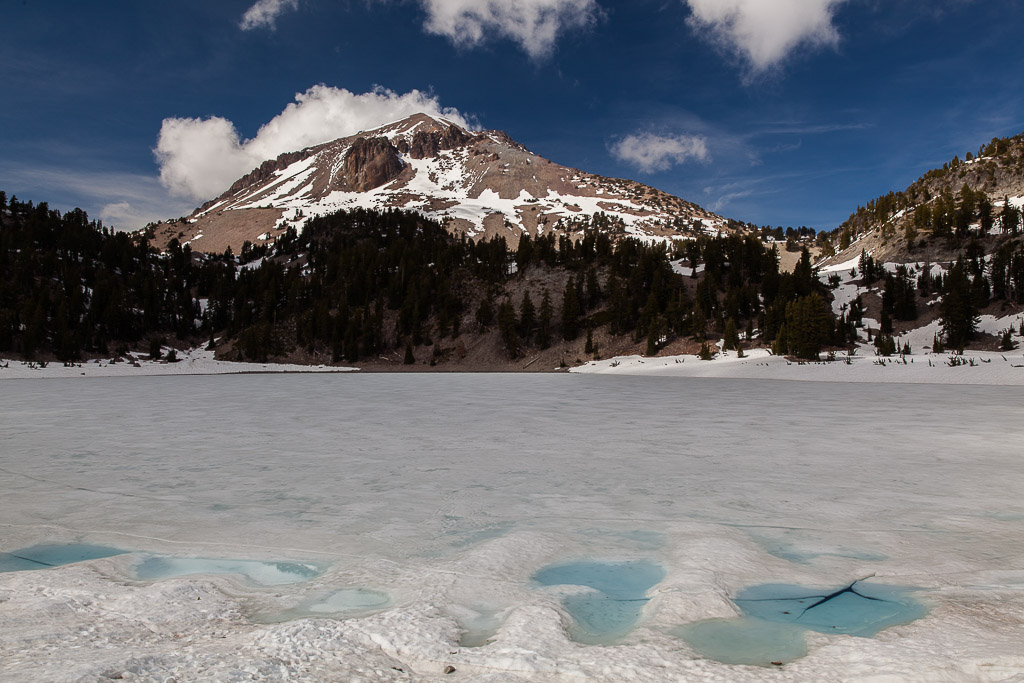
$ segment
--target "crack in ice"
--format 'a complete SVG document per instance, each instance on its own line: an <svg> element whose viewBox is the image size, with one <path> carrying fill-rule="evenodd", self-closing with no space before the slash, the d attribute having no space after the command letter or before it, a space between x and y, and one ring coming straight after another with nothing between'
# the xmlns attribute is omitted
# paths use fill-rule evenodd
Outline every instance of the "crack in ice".
<svg viewBox="0 0 1024 683"><path fill-rule="evenodd" d="M797 621L804 616L808 611L839 597L844 594L851 593L863 599L882 602L892 602L894 601L868 596L856 590L855 585L875 576L875 573L871 575L858 579L841 589L825 595L809 595L787 598L735 598L733 602L785 602L794 601L798 602L817 598L816 602L804 608L796 618Z"/></svg>

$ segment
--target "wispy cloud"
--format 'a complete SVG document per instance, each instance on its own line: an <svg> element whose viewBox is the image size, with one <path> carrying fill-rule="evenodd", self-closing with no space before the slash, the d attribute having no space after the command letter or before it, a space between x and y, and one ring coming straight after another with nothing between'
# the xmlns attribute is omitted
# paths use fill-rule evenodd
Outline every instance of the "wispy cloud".
<svg viewBox="0 0 1024 683"><path fill-rule="evenodd" d="M191 203L170 197L156 176L113 171L95 171L88 169L36 166L0 161L0 178L4 178L2 185L10 192L35 201L47 201L53 206L67 209L79 207L116 229L136 229L150 222L186 215L193 207Z"/></svg>
<svg viewBox="0 0 1024 683"><path fill-rule="evenodd" d="M275 29L277 18L287 11L292 11L298 9L298 0L259 0L244 13L239 25L243 32L260 28Z"/></svg>
<svg viewBox="0 0 1024 683"><path fill-rule="evenodd" d="M516 44L532 58L538 60L546 58L554 51L558 38L569 30L585 28L596 22L603 14L598 0L415 0L426 15L423 29L427 33L444 37L458 48L473 48L496 39L506 39ZM298 8L298 0L259 0L244 13L239 25L245 31L261 28L274 29L278 18L284 13ZM392 2L395 0L367 0L371 2Z"/></svg>
<svg viewBox="0 0 1024 683"><path fill-rule="evenodd" d="M760 174L755 176L735 175L720 177L715 184L706 185L703 189L708 207L717 212L737 206L737 200L748 199L754 197L769 197L792 192L794 187L805 181L822 177L871 172L876 169L861 167L836 167L825 170L816 169L767 174Z"/></svg>
<svg viewBox="0 0 1024 683"><path fill-rule="evenodd" d="M475 47L492 38L500 38L512 40L534 59L546 58L553 50L559 35L567 30L586 27L595 22L600 15L600 8L596 0L419 0L428 17L424 27L428 33L447 37L454 45L462 47Z"/></svg>
<svg viewBox="0 0 1024 683"><path fill-rule="evenodd" d="M719 213L731 205L735 200L745 198L756 195L761 195L772 194L772 191L756 191L747 186L736 183L720 187L706 187L704 192L713 198L708 205L709 210Z"/></svg>
<svg viewBox="0 0 1024 683"><path fill-rule="evenodd" d="M288 104L282 112L260 128L255 137L244 141L232 122L222 117L198 118L168 118L163 121L155 153L160 167L160 180L172 195L201 201L213 198L225 190L237 179L263 162L279 155L357 133L421 112L445 117L466 127L471 127L471 121L456 109L443 107L435 96L416 90L401 94L379 87L367 93L357 94L344 89L319 85L295 96L295 102Z"/></svg>
<svg viewBox="0 0 1024 683"><path fill-rule="evenodd" d="M629 135L611 144L611 151L614 157L632 165L647 173L665 171L675 165L681 164L692 159L699 160L708 160L708 151L706 139L702 136L682 135L660 135L648 132Z"/></svg>
<svg viewBox="0 0 1024 683"><path fill-rule="evenodd" d="M764 135L814 135L857 130L862 130L872 127L869 123L832 124L812 124L796 122L780 122L767 124L750 133L752 137Z"/></svg>
<svg viewBox="0 0 1024 683"><path fill-rule="evenodd" d="M839 35L832 21L835 10L846 0L685 0L691 11L689 22L694 32L705 33L710 40L740 57L753 72L760 72L783 62L793 51L802 46L810 47L833 46L839 42Z"/></svg>

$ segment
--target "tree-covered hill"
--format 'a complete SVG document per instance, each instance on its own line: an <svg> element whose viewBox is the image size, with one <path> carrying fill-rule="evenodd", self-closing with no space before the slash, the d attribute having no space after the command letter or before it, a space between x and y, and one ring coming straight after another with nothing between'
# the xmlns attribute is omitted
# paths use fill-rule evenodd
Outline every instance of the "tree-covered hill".
<svg viewBox="0 0 1024 683"><path fill-rule="evenodd" d="M939 319L940 328L930 349L961 349L979 344L992 346L996 341L979 335L979 316L986 313L1000 319L1017 314L1024 303L1024 234L1020 209L1024 201L1024 134L1013 137L994 139L979 148L926 173L905 190L890 192L863 205L834 231L817 235L825 265L854 262L858 263L859 300L878 322L877 332L888 336ZM1013 348L1004 331L1001 348Z"/></svg>
<svg viewBox="0 0 1024 683"><path fill-rule="evenodd" d="M451 236L441 225L412 212L357 210L313 218L301 233L289 228L272 245L245 245L239 254L200 255L174 240L160 253L140 235L107 231L78 210L65 214L0 194L0 352L6 356L64 360L116 355L127 350L210 344L221 357L248 361L287 360L311 363L351 363L371 367L424 363L441 368L521 367L528 358L571 363L602 354L697 349L707 340L725 339L726 346L772 344L777 352L811 358L826 346L845 346L853 335L852 322L832 315L827 288L818 281L806 252L793 273L779 272L777 253L753 234L706 237L668 245L625 238L613 243L599 214L581 221L578 241L549 234L523 238L513 251L501 237L476 241Z"/></svg>
<svg viewBox="0 0 1024 683"><path fill-rule="evenodd" d="M981 243L987 252L1020 234L1020 198L1024 196L1024 134L1012 137L995 139L981 146L976 153L968 152L963 160L957 156L939 168L928 171L903 191L893 191L861 205L838 229L817 235L825 256L844 260L866 248L878 260L890 262L923 261L954 261L971 242Z"/></svg>

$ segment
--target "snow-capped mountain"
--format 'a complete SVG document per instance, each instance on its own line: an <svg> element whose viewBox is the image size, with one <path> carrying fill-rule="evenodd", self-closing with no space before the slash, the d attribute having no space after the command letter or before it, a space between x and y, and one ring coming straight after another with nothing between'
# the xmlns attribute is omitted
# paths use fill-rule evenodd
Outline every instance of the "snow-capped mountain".
<svg viewBox="0 0 1024 683"><path fill-rule="evenodd" d="M271 159L234 183L227 192L196 210L186 221L158 225L154 241L159 245L175 237L199 251L218 252L230 246L237 252L246 239L255 245L269 242L291 225L300 228L309 217L357 207L377 209L398 208L418 211L445 224L451 232L475 238L503 235L514 246L522 234L572 234L580 230L579 219L603 212L609 230L657 240L697 232L715 233L725 228L726 220L689 202L633 181L607 178L558 165L534 154L501 131L469 131L445 119L419 114L385 126Z"/></svg>

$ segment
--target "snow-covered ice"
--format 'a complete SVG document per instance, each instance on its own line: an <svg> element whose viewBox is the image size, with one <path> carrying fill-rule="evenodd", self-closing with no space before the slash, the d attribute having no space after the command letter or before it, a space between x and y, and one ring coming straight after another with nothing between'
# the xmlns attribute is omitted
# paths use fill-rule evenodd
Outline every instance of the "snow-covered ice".
<svg viewBox="0 0 1024 683"><path fill-rule="evenodd" d="M52 362L45 364L0 358L0 379L25 379L82 377L87 378L168 375L209 375L263 373L321 373L352 372L359 368L318 365L301 365L295 364L238 362L217 360L213 351L197 348L176 353L178 358L177 362L167 362L166 356L170 349L163 348L163 360L151 360L148 355L137 352L129 353L127 357L118 359L98 359L68 363Z"/></svg>
<svg viewBox="0 0 1024 683"><path fill-rule="evenodd" d="M8 680L406 680L1019 681L1024 679L1024 476L1019 387L885 384L582 375L283 375L88 378L4 382L0 391L0 488L0 551L61 543L96 544L130 553L49 569L0 574L0 675ZM755 585L794 584L825 593L872 574L871 586L913 586L927 614L868 638L836 633L801 633L808 654L776 668L729 665L700 657L678 633L690 623L741 616L736 598ZM534 579L545 567L647 563L665 572L645 593L636 625L613 644L575 643L566 587L540 587ZM237 572L140 579L135 568L152 556L309 565L321 571L295 583L264 586Z"/></svg>
<svg viewBox="0 0 1024 683"><path fill-rule="evenodd" d="M931 344L935 333L939 331L939 322L935 322L897 338L899 344L910 343L913 353L905 356L877 357L873 345L861 343L852 357L842 350L830 363L822 353L822 361L791 361L784 357L772 355L767 349L749 349L740 357L733 351L718 353L711 361L703 361L694 355L648 357L633 355L593 361L572 369L571 373L672 378L701 378L746 379L838 383L1024 386L1024 352L1020 349L1006 352L964 350L961 364L951 364L953 353L933 354L923 348ZM877 330L877 322L870 322Z"/></svg>

